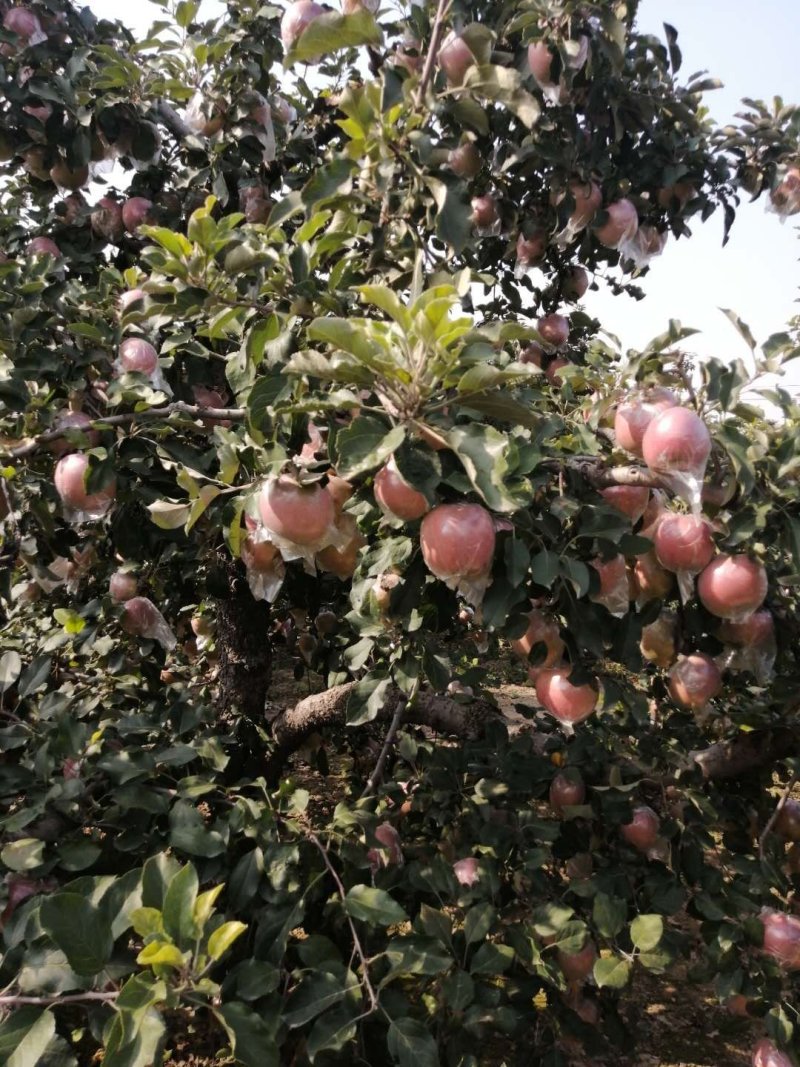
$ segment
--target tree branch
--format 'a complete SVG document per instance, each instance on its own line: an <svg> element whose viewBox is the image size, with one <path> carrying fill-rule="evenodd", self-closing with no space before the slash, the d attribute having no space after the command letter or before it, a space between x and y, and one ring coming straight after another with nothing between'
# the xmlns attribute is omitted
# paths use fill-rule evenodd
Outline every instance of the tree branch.
<svg viewBox="0 0 800 1067"><path fill-rule="evenodd" d="M439 733L469 740L482 736L488 721L500 721L510 725L495 706L484 700L476 700L469 704L461 704L447 697L426 691L420 692L412 703L399 689L392 688L377 716L377 721L392 721L400 708L398 726L405 723L427 726ZM348 699L356 683L347 683L308 697L278 715L271 725L272 735L277 745L268 762L266 773L268 780L273 781L277 779L285 762L304 742L311 734L339 725L345 725Z"/></svg>
<svg viewBox="0 0 800 1067"><path fill-rule="evenodd" d="M361 795L361 800L371 795L381 780L389 752L393 744L404 714L415 699L417 692L416 682L413 691L407 702L398 701L393 717L386 735L382 749L373 771Z"/></svg>
<svg viewBox="0 0 800 1067"><path fill-rule="evenodd" d="M602 458L588 457L571 457L567 456L562 459L546 459L540 465L548 470L559 473L566 468L575 471L596 488L604 488L614 486L628 486L669 489L670 485L668 481L646 468L633 465L624 465L612 467L604 467Z"/></svg>
<svg viewBox="0 0 800 1067"><path fill-rule="evenodd" d="M443 22L449 2L449 0L439 0L433 24L430 43L417 93L417 106L421 105L432 76L433 66L438 53L438 49L443 27Z"/></svg>
<svg viewBox="0 0 800 1067"><path fill-rule="evenodd" d="M155 110L156 114L166 128L174 135L179 142L185 138L193 135L193 131L171 106L165 100L159 99L155 106Z"/></svg>
<svg viewBox="0 0 800 1067"><path fill-rule="evenodd" d="M689 753L689 763L699 765L705 779L717 780L735 778L781 759L795 751L798 741L797 731L785 726L772 731L759 731L742 735L728 741L719 742L703 750L697 750Z"/></svg>
<svg viewBox="0 0 800 1067"><path fill-rule="evenodd" d="M213 421L243 421L248 413L244 408L208 408L179 401L168 405L138 412L109 416L96 419L86 428L102 430L110 427L125 426L141 422L150 422L166 419L176 414L183 415L193 419ZM11 449L0 449L0 458L14 460L26 458L38 452L54 441L65 438L67 430L57 429L40 435L29 440L24 444Z"/></svg>
<svg viewBox="0 0 800 1067"><path fill-rule="evenodd" d="M116 1000L119 995L118 991L111 992L89 992L71 995L35 996L20 996L14 995L0 996L0 1008L11 1008L28 1005L37 1006L46 1006L84 1003L93 1002L110 1002Z"/></svg>
<svg viewBox="0 0 800 1067"><path fill-rule="evenodd" d="M344 887L338 874L332 864L327 850L322 844L316 834L312 832L307 836L321 854L324 864L334 881L342 904L347 923L350 929L354 950L359 959L363 973L362 986L366 993L369 1003L369 1009L357 1018L361 1019L373 1013L378 1005L378 998L370 979L368 962L355 926L346 908L346 895Z"/></svg>
<svg viewBox="0 0 800 1067"><path fill-rule="evenodd" d="M759 855L760 859L764 859L767 840L775 825L777 820L787 801L797 780L797 773L794 773L791 777L776 805L774 810L767 823L759 840Z"/></svg>

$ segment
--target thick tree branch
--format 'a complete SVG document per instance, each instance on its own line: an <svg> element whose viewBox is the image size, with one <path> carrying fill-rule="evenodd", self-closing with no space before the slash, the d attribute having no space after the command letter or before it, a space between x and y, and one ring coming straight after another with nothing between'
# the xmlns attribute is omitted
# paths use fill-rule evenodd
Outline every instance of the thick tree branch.
<svg viewBox="0 0 800 1067"><path fill-rule="evenodd" d="M703 750L694 751L689 754L690 763L698 765L706 779L718 780L738 777L756 769L775 762L796 751L798 744L798 735L795 730L783 727L772 731L761 731L745 734L728 741L719 742Z"/></svg>
<svg viewBox="0 0 800 1067"><path fill-rule="evenodd" d="M567 456L562 459L551 459L543 461L541 466L557 473L562 472L565 468L576 472L597 489L615 486L629 486L667 489L671 488L668 481L646 468L633 465L626 465L611 467L604 466L602 459L593 457L571 457Z"/></svg>
<svg viewBox="0 0 800 1067"><path fill-rule="evenodd" d="M467 740L476 739L482 735L488 721L505 721L500 712L489 702L480 700L464 705L444 696L422 691L411 703L399 689L391 689L377 717L378 721L393 721L399 703L402 709L398 725L405 723L427 726L439 733ZM299 748L309 736L337 725L345 725L347 704L355 683L348 683L308 697L281 713L271 724L272 734L277 746L268 763L267 778L275 781L289 756Z"/></svg>
<svg viewBox="0 0 800 1067"><path fill-rule="evenodd" d="M176 402L166 406L153 408L138 412L109 416L94 420L89 428L101 429L169 419L172 415L182 415L192 419L214 422L227 421L243 421L247 416L246 408L209 408L180 402ZM43 449L49 444L65 437L65 429L57 429L37 436L11 449L0 449L0 458L14 460L27 458Z"/></svg>
<svg viewBox="0 0 800 1067"><path fill-rule="evenodd" d="M173 135L179 142L185 138L193 135L193 131L173 108L165 100L161 99L156 102L155 109L156 115L162 123Z"/></svg>

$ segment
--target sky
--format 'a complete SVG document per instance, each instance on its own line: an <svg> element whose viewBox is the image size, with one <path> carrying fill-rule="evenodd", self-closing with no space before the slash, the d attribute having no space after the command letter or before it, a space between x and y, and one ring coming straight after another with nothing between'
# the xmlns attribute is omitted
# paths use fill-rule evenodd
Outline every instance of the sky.
<svg viewBox="0 0 800 1067"><path fill-rule="evenodd" d="M755 203L742 202L728 245L722 249L722 215L715 215L706 224L694 223L692 239L672 240L640 283L648 297L642 301L590 291L585 300L585 309L600 319L606 329L620 338L623 348L640 348L666 328L670 317L702 331L687 344L699 357L715 355L722 360L747 357L748 350L720 308L731 308L748 324L758 342L783 329L788 319L800 311L800 215L784 222L766 211L764 197ZM704 69L724 83L724 88L707 94L706 104L719 123L729 122L740 108L741 97L759 98L770 104L774 96L781 96L786 103L800 102L800 64L796 61L800 34L796 0L641 0L638 28L663 38L664 21L676 27L683 56L683 77ZM152 4L122 0L89 0L89 6L100 17L120 18L133 29L142 31L159 12ZM791 366L783 383L800 393L800 359ZM200 14L213 15L225 10L220 0L205 0Z"/></svg>

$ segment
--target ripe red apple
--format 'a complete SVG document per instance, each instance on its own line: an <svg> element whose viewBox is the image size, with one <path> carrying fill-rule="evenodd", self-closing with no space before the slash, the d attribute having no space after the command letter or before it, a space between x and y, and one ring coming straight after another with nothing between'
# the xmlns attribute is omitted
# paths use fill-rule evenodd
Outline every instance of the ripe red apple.
<svg viewBox="0 0 800 1067"><path fill-rule="evenodd" d="M718 556L703 570L698 579L697 590L699 598L708 611L720 618L740 620L756 611L762 604L768 589L768 580L765 568L759 563L747 556L722 554Z"/></svg>
<svg viewBox="0 0 800 1067"><path fill-rule="evenodd" d="M381 0L343 0L342 7L344 14L354 14L364 10L374 14L379 10Z"/></svg>
<svg viewBox="0 0 800 1067"><path fill-rule="evenodd" d="M593 181L584 182L573 178L569 183L568 190L576 205L568 221L571 229L575 234L590 224L602 204L602 194L599 186Z"/></svg>
<svg viewBox="0 0 800 1067"><path fill-rule="evenodd" d="M793 166L789 168L781 181L771 194L771 202L776 211L784 217L790 216L800 212L800 166Z"/></svg>
<svg viewBox="0 0 800 1067"><path fill-rule="evenodd" d="M516 257L518 265L526 268L539 262L543 257L547 248L547 239L545 234L541 232L528 237L520 233L517 240L516 249Z"/></svg>
<svg viewBox="0 0 800 1067"><path fill-rule="evenodd" d="M582 267L577 266L569 269L562 282L561 294L565 300L575 302L583 298L589 287L590 281L587 271Z"/></svg>
<svg viewBox="0 0 800 1067"><path fill-rule="evenodd" d="M320 635L327 636L335 632L339 625L339 618L333 611L323 610L318 613L314 620L315 627Z"/></svg>
<svg viewBox="0 0 800 1067"><path fill-rule="evenodd" d="M661 473L676 471L703 473L711 451L711 437L703 420L693 411L684 407L674 406L662 411L654 417L647 427L642 440L642 454L645 462L651 470Z"/></svg>
<svg viewBox="0 0 800 1067"><path fill-rule="evenodd" d="M597 956L595 944L588 938L583 948L576 953L567 953L560 950L557 951L557 961L567 981L571 983L583 982L592 972Z"/></svg>
<svg viewBox="0 0 800 1067"><path fill-rule="evenodd" d="M85 479L89 468L89 457L83 453L72 453L61 458L56 465L54 475L55 488L64 505L72 511L84 512L92 516L103 516L116 496L116 486L113 478L101 489L91 495L87 492Z"/></svg>
<svg viewBox="0 0 800 1067"><path fill-rule="evenodd" d="M672 513L663 516L656 531L654 540L656 556L663 567L677 573L681 572L698 573L713 559L716 549L710 524L704 518L694 515Z"/></svg>
<svg viewBox="0 0 800 1067"><path fill-rule="evenodd" d="M545 375L550 383L555 387L560 387L563 383L563 378L558 372L563 368L570 365L570 361L562 358L557 358L550 361L545 372Z"/></svg>
<svg viewBox="0 0 800 1067"><path fill-rule="evenodd" d="M52 181L61 189L76 191L87 184L89 177L89 167L85 165L72 170L65 159L59 159L51 168L49 173Z"/></svg>
<svg viewBox="0 0 800 1067"><path fill-rule="evenodd" d="M126 230L131 234L135 234L141 225L150 224L153 202L143 197L136 196L128 199L122 206L122 219Z"/></svg>
<svg viewBox="0 0 800 1067"><path fill-rule="evenodd" d="M669 691L673 700L683 707L700 711L722 690L722 679L719 669L713 659L704 653L695 653L687 656L679 656L669 675Z"/></svg>
<svg viewBox="0 0 800 1067"><path fill-rule="evenodd" d="M528 614L529 623L528 628L523 636L510 642L513 652L523 660L528 660L535 645L544 644L546 649L544 660L535 667L530 668L534 676L540 671L554 666L560 662L565 652L565 647L560 635L560 631L558 625L554 619L548 617L536 608Z"/></svg>
<svg viewBox="0 0 800 1067"><path fill-rule="evenodd" d="M119 304L120 310L124 313L137 304L142 304L146 298L146 293L140 288L135 288L122 293L119 298Z"/></svg>
<svg viewBox="0 0 800 1067"><path fill-rule="evenodd" d="M638 596L645 602L656 599L664 599L672 592L674 584L674 575L661 567L656 558L654 552L650 552L637 557L633 572Z"/></svg>
<svg viewBox="0 0 800 1067"><path fill-rule="evenodd" d="M119 361L123 371L143 374L149 377L153 375L158 367L158 355L155 348L147 341L139 337L131 337L122 341L118 350Z"/></svg>
<svg viewBox="0 0 800 1067"><path fill-rule="evenodd" d="M627 612L629 603L629 585L626 558L619 554L607 560L598 558L590 562L600 579L600 591L589 598L594 602L605 605L612 614L621 616Z"/></svg>
<svg viewBox="0 0 800 1067"><path fill-rule="evenodd" d="M74 429L83 431L88 447L95 447L99 441L100 434L96 431L89 429L93 420L82 411L72 411L66 413L59 418L54 428L60 430ZM68 452L77 450L76 446L71 445L66 438L54 440L50 446L50 451L57 456L62 456Z"/></svg>
<svg viewBox="0 0 800 1067"><path fill-rule="evenodd" d="M326 490L332 498L337 517L341 514L342 509L347 501L351 498L354 492L354 488L352 484L345 479L341 478L332 471L329 471Z"/></svg>
<svg viewBox="0 0 800 1067"><path fill-rule="evenodd" d="M560 314L552 313L547 315L540 317L537 323L537 330L547 344L558 348L564 346L569 339L570 329L569 318Z"/></svg>
<svg viewBox="0 0 800 1067"><path fill-rule="evenodd" d="M62 257L61 251L57 244L50 238L46 237L37 237L30 241L26 247L26 254L32 256L37 255L47 255L57 259Z"/></svg>
<svg viewBox="0 0 800 1067"><path fill-rule="evenodd" d="M575 686L568 682L572 667L568 665L562 666L540 672L536 680L536 696L544 708L563 725L575 725L590 717L596 710L599 694L595 686L587 684Z"/></svg>
<svg viewBox="0 0 800 1067"><path fill-rule="evenodd" d="M266 188L259 184L240 187L239 192L240 207L245 216L246 222L255 224L266 222L271 211L272 203Z"/></svg>
<svg viewBox="0 0 800 1067"><path fill-rule="evenodd" d="M135 575L128 571L118 570L112 574L109 583L109 592L112 600L117 603L123 603L136 597L138 590L138 581Z"/></svg>
<svg viewBox="0 0 800 1067"><path fill-rule="evenodd" d="M550 86L554 84L551 75L553 56L547 44L543 41L538 41L530 44L528 50L528 61L531 73L539 86Z"/></svg>
<svg viewBox="0 0 800 1067"><path fill-rule="evenodd" d="M441 505L428 512L423 519L420 531L420 543L425 564L434 576L445 581L454 578L479 578L487 575L491 568L494 555L496 538L494 521L490 513L479 504L458 503Z"/></svg>
<svg viewBox="0 0 800 1067"><path fill-rule="evenodd" d="M778 814L774 827L776 833L786 840L792 842L800 842L800 800L793 797L788 797Z"/></svg>
<svg viewBox="0 0 800 1067"><path fill-rule="evenodd" d="M268 530L289 541L299 545L313 545L321 541L334 522L335 512L332 498L318 482L303 487L287 475L269 478L262 489L259 500L259 508L262 521Z"/></svg>
<svg viewBox="0 0 800 1067"><path fill-rule="evenodd" d="M607 220L594 230L597 240L606 247L615 249L635 236L639 225L636 207L630 200L624 198L608 205L605 210L608 216Z"/></svg>
<svg viewBox="0 0 800 1067"><path fill-rule="evenodd" d="M557 814L561 815L564 807L583 805L586 795L586 788L579 774L575 771L558 772L552 780L549 792L549 798L551 806Z"/></svg>
<svg viewBox="0 0 800 1067"><path fill-rule="evenodd" d="M455 174L463 178L473 178L480 172L483 162L480 152L473 142L465 142L450 151L448 157L448 165Z"/></svg>
<svg viewBox="0 0 800 1067"><path fill-rule="evenodd" d="M269 541L256 541L251 533L243 540L241 548L241 557L247 569L258 572L269 572L274 569L279 553L275 545Z"/></svg>
<svg viewBox="0 0 800 1067"><path fill-rule="evenodd" d="M175 637L158 608L150 599L140 596L136 596L125 602L120 622L122 629L129 634L151 640L156 640L167 649L174 648L177 643Z"/></svg>
<svg viewBox="0 0 800 1067"><path fill-rule="evenodd" d="M310 0L297 0L288 6L281 20L281 37L284 47L288 51L294 46L302 33L316 18L325 13L325 9L319 4Z"/></svg>
<svg viewBox="0 0 800 1067"><path fill-rule="evenodd" d="M345 513L340 516L336 523L336 527L348 540L344 547L339 549L333 546L326 547L316 555L316 562L320 570L333 574L341 580L351 579L356 569L361 548L367 543L365 538L360 531L354 516Z"/></svg>
<svg viewBox="0 0 800 1067"><path fill-rule="evenodd" d="M499 220L499 212L494 198L490 194L485 194L480 196L473 198L471 202L472 212L472 221L477 228L483 230L488 230L495 226Z"/></svg>
<svg viewBox="0 0 800 1067"><path fill-rule="evenodd" d="M666 495L662 490L651 490L651 496L642 518L640 535L654 541L656 531L661 520L668 511L668 503Z"/></svg>
<svg viewBox="0 0 800 1067"><path fill-rule="evenodd" d="M394 457L392 457L377 474L374 481L374 495L380 507L388 515L409 522L419 519L431 509L425 496L406 482L397 468Z"/></svg>
<svg viewBox="0 0 800 1067"><path fill-rule="evenodd" d="M468 70L476 63L476 58L464 39L454 31L451 31L443 41L439 49L437 60L450 85L458 86L463 84Z"/></svg>
<svg viewBox="0 0 800 1067"><path fill-rule="evenodd" d="M102 197L91 211L90 222L93 233L111 243L118 244L124 236L125 228L122 205L111 197Z"/></svg>
<svg viewBox="0 0 800 1067"><path fill-rule="evenodd" d="M626 842L639 851L647 853L656 843L660 828L660 820L658 816L649 806L641 805L634 808L632 822L621 825L620 830L622 836Z"/></svg>
<svg viewBox="0 0 800 1067"><path fill-rule="evenodd" d="M643 516L649 500L650 494L649 488L643 487L621 485L613 486L601 490L601 495L607 503L628 517L634 524Z"/></svg>
<svg viewBox="0 0 800 1067"><path fill-rule="evenodd" d="M674 612L663 611L655 621L643 628L640 643L640 650L644 658L648 661L663 669L668 669L675 662L677 650L677 617Z"/></svg>
<svg viewBox="0 0 800 1067"><path fill-rule="evenodd" d="M792 1059L777 1048L773 1042L767 1038L762 1038L753 1048L751 1060L752 1067L794 1067Z"/></svg>
<svg viewBox="0 0 800 1067"><path fill-rule="evenodd" d="M800 917L768 909L764 909L760 916L764 932L763 951L778 962L785 971L800 970Z"/></svg>
<svg viewBox="0 0 800 1067"><path fill-rule="evenodd" d="M531 342L522 350L519 356L519 362L526 364L532 364L540 368L542 367L544 351L541 345L536 342Z"/></svg>
<svg viewBox="0 0 800 1067"><path fill-rule="evenodd" d="M630 394L616 409L614 426L616 442L619 447L637 456L641 456L643 439L646 431L656 415L676 405L677 399L672 391L664 387L656 386Z"/></svg>
<svg viewBox="0 0 800 1067"><path fill-rule="evenodd" d="M7 11L3 18L3 25L5 29L27 40L36 35L42 33L42 27L38 16L27 8L22 6L14 6Z"/></svg>
<svg viewBox="0 0 800 1067"><path fill-rule="evenodd" d="M752 648L774 641L775 637L775 627L772 613L766 608L753 613L738 621L725 620L719 628L719 636L722 641L732 645Z"/></svg>

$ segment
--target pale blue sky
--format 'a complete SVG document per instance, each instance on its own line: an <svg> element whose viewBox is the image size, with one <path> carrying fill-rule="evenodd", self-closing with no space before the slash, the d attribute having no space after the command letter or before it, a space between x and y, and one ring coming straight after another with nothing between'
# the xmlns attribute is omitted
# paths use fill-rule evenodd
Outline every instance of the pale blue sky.
<svg viewBox="0 0 800 1067"><path fill-rule="evenodd" d="M783 224L775 215L766 213L763 199L753 205L743 204L726 249L721 248L722 218L716 215L702 227L698 222L693 239L670 243L642 282L648 298L640 302L603 293L587 295L586 308L627 346L640 346L663 331L671 317L702 330L702 336L691 339L692 348L701 355L746 356L746 348L718 307L732 308L750 325L758 341L783 328L789 317L799 312L800 216ZM722 80L726 87L706 96L711 111L721 123L733 118L743 95L768 101L780 94L786 102L800 102L800 65L796 59L800 38L800 21L796 0L643 0L639 16L640 29L662 37L665 20L677 28L684 59L683 76L703 69ZM99 16L122 18L134 29L143 29L159 10L149 4L119 0L87 0ZM225 9L219 0L205 0L203 12L212 15ZM794 366L787 379L800 388L800 367Z"/></svg>

